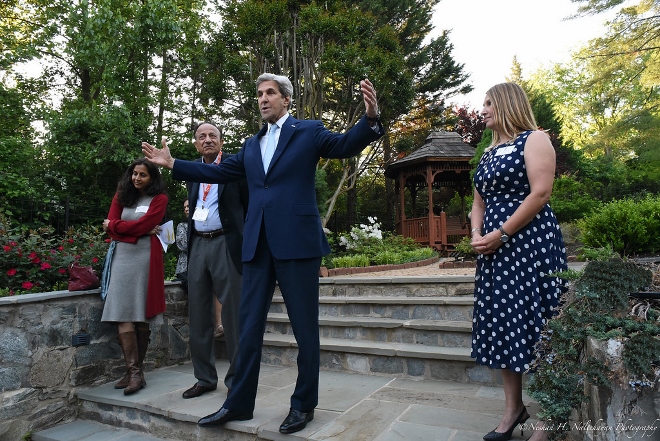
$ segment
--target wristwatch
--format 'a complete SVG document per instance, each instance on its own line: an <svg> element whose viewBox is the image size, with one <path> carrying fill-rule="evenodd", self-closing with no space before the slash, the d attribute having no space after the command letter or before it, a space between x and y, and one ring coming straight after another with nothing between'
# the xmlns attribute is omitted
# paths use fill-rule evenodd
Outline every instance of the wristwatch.
<svg viewBox="0 0 660 441"><path fill-rule="evenodd" d="M376 123L380 122L380 111L378 111L376 117L371 117L367 115L366 114L367 121L371 123Z"/></svg>
<svg viewBox="0 0 660 441"><path fill-rule="evenodd" d="M498 229L501 234L500 240L504 243L508 242L510 238L510 236L504 231L502 227L498 227L500 228Z"/></svg>

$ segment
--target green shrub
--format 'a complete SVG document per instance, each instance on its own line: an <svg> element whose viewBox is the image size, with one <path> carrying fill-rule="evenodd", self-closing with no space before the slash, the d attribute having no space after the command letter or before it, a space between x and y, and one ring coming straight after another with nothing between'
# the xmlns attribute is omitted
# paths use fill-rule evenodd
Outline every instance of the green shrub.
<svg viewBox="0 0 660 441"><path fill-rule="evenodd" d="M660 252L660 234L660 197L648 196L639 200L629 199L614 201L605 205L599 210L583 219L578 223L582 232L582 241L587 246L595 248L603 248L608 246L621 255L627 255L646 252Z"/></svg>
<svg viewBox="0 0 660 441"><path fill-rule="evenodd" d="M370 260L368 256L361 254L354 254L356 255L351 255L336 257L332 259L333 267L338 268L363 267L370 266Z"/></svg>
<svg viewBox="0 0 660 441"><path fill-rule="evenodd" d="M171 244L168 249L164 256L164 276L165 280L173 280L176 276L176 264L178 259L179 251L175 244Z"/></svg>
<svg viewBox="0 0 660 441"><path fill-rule="evenodd" d="M372 259L375 265L396 264L400 262L403 258L402 254L392 251L382 251L375 254Z"/></svg>
<svg viewBox="0 0 660 441"><path fill-rule="evenodd" d="M404 252L404 262L413 262L417 261L424 260L437 256L436 251L429 247L425 247L419 248L413 250L409 250Z"/></svg>
<svg viewBox="0 0 660 441"><path fill-rule="evenodd" d="M585 305L588 309L605 313L625 313L628 308L628 293L636 291L641 288L650 286L652 281L651 272L638 266L634 262L616 258L612 259L591 261L585 266L583 274L575 284L575 291L578 296L587 299Z"/></svg>
<svg viewBox="0 0 660 441"><path fill-rule="evenodd" d="M638 377L642 377L646 376L650 377L654 375L654 369L653 364L660 360L660 340L655 336L649 335L645 333L637 333L628 340L625 344L622 353L622 358L626 369Z"/></svg>
<svg viewBox="0 0 660 441"><path fill-rule="evenodd" d="M477 255L477 254L474 250L471 245L472 238L468 236L464 236L461 240L455 247L455 251L465 256L473 257Z"/></svg>
<svg viewBox="0 0 660 441"><path fill-rule="evenodd" d="M618 257L618 253L614 252L610 243L604 247L600 248L582 247L579 252L579 256L580 260L585 261L590 261L603 260L610 259L614 257Z"/></svg>

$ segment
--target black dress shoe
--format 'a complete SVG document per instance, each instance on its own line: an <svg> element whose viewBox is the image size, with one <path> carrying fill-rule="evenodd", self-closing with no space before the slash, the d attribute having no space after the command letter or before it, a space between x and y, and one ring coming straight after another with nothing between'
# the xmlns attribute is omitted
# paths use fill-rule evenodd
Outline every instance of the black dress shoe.
<svg viewBox="0 0 660 441"><path fill-rule="evenodd" d="M282 424L279 429L280 433L288 434L297 432L302 430L306 427L307 423L313 420L314 416L314 411L312 410L308 412L302 412L291 408L288 415Z"/></svg>
<svg viewBox="0 0 660 441"><path fill-rule="evenodd" d="M512 426L505 432L497 432L494 430L485 435L483 438L486 441L507 441L512 438L512 434L516 426L520 425L521 436L524 436L523 428L522 424L527 421L530 417L525 406Z"/></svg>
<svg viewBox="0 0 660 441"><path fill-rule="evenodd" d="M202 418L198 421L198 425L202 427L206 427L222 425L228 422L233 421L240 421L249 420L253 418L253 412L242 412L234 411L221 407L218 411L212 414L206 416Z"/></svg>
<svg viewBox="0 0 660 441"><path fill-rule="evenodd" d="M200 396L205 393L210 392L216 390L217 386L210 387L204 386L198 383L197 382L194 386L187 390L182 395L184 399L195 398Z"/></svg>

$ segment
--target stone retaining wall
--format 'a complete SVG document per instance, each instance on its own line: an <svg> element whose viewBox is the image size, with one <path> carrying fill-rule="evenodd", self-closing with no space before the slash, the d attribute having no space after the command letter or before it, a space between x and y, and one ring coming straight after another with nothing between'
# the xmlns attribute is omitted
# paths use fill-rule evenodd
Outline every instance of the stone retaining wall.
<svg viewBox="0 0 660 441"><path fill-rule="evenodd" d="M100 321L103 305L98 290L76 292L62 291L0 298L0 440L21 440L27 433L77 418L78 408L76 390L120 379L125 370L121 349L117 342L117 327ZM151 321L151 343L145 361L145 371L189 361L187 297L178 282L166 282L166 312ZM89 335L89 344L73 346L86 340Z"/></svg>
<svg viewBox="0 0 660 441"><path fill-rule="evenodd" d="M596 386L585 380L585 394L591 399L582 406L579 421L573 428L578 435L570 440L591 441L655 440L660 439L660 385L656 384L638 393L627 384L619 384L617 379L613 379L610 386ZM587 356L595 358L609 367L610 371L623 371L623 362L621 358L621 346L616 340L602 341L589 337L585 346Z"/></svg>

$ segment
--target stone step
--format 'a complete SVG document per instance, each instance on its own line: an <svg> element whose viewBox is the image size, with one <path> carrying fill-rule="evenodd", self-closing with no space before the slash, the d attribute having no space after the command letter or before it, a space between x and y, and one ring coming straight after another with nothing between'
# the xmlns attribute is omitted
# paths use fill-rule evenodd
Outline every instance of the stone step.
<svg viewBox="0 0 660 441"><path fill-rule="evenodd" d="M76 420L76 421L59 425L55 427L37 432L31 435L31 441L98 441L100 440L107 441L173 441L175 438L163 438L155 437L145 433L139 432L124 428L87 420Z"/></svg>
<svg viewBox="0 0 660 441"><path fill-rule="evenodd" d="M217 410L225 400L226 390L220 385L217 390L191 400L182 400L181 393L195 381L191 363L146 372L147 387L128 397L113 387L113 382L78 391L77 397L80 401L78 421L32 433L32 441L89 441L106 440L157 441L208 441L221 439L239 441L274 440L356 440L369 441L400 440L445 440L478 441L497 424L504 408L504 398L501 387L423 379L407 379L381 375L362 375L322 369L319 374L319 400L314 419L302 432L284 436L277 431L289 409L289 400L295 386L297 370L291 367L262 364L256 405L253 420L227 423L224 427L200 428L196 423L198 419ZM229 364L224 360L217 360L218 376L223 377ZM536 404L525 398L530 414L534 415L539 408Z"/></svg>
<svg viewBox="0 0 660 441"><path fill-rule="evenodd" d="M432 320L415 319L405 320L376 317L347 317L319 316L320 333L321 337L336 339L399 343L445 347L471 347L471 323L466 321ZM285 313L269 313L266 333L292 335L293 333L288 317Z"/></svg>
<svg viewBox="0 0 660 441"><path fill-rule="evenodd" d="M354 276L346 278L320 278L319 296L340 297L430 297L428 298L447 296L472 297L474 292L474 275L458 275L454 276L430 277L416 276L406 277L402 276L390 277L366 277Z"/></svg>
<svg viewBox="0 0 660 441"><path fill-rule="evenodd" d="M320 337L321 357L321 369L364 374L394 376L398 378L429 379L467 383L477 383L493 385L499 381L496 372L474 363L470 356L471 349L467 347L444 347L415 344L361 340L352 340ZM298 350L294 335L267 333L264 337L264 344L262 352L262 361L268 364L295 367Z"/></svg>
<svg viewBox="0 0 660 441"><path fill-rule="evenodd" d="M458 297L446 296L429 297L421 296L396 297L388 296L350 296L340 297L320 296L319 301L319 315L339 317L345 316L359 318L368 317L377 317L404 320L416 319L421 320L440 320L472 322L473 297L462 296ZM286 306L281 296L273 296L270 313L286 313Z"/></svg>

